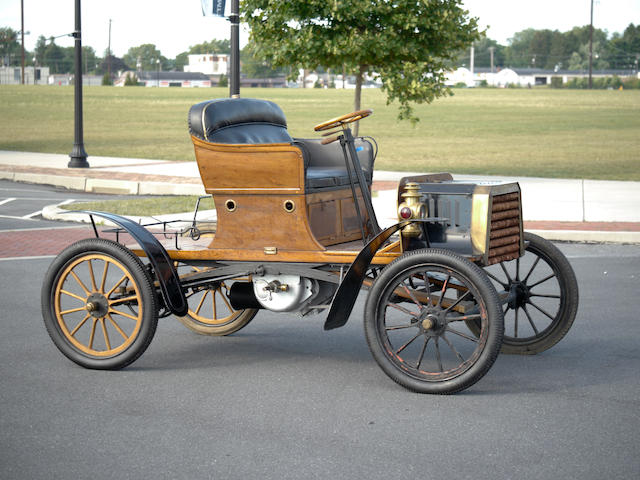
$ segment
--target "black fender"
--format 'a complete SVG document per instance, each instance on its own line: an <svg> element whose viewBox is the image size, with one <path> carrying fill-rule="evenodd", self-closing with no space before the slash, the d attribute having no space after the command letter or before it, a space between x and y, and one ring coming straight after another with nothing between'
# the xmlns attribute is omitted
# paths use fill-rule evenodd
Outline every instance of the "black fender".
<svg viewBox="0 0 640 480"><path fill-rule="evenodd" d="M125 230L132 236L144 251L152 266L156 275L166 307L174 314L178 316L185 316L188 311L188 304L180 283L179 277L171 259L156 237L140 225L127 218L111 213L92 211L78 211L74 213L87 213L93 222L92 216L102 217L116 224Z"/></svg>
<svg viewBox="0 0 640 480"><path fill-rule="evenodd" d="M379 249L389 237L411 223L427 221L431 219L426 219L422 220L409 220L401 222L387 228L381 232L368 243L359 253L347 272L336 293L332 302L330 310L324 325L325 330L335 329L345 325L351 313L364 280L366 273L373 258Z"/></svg>

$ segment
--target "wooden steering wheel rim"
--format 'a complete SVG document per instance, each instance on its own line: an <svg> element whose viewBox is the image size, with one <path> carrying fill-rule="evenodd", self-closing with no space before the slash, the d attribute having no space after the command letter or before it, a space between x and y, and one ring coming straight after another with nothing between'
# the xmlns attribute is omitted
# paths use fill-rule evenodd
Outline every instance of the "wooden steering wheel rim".
<svg viewBox="0 0 640 480"><path fill-rule="evenodd" d="M322 131L331 129L339 126L345 124L351 123L359 120L365 118L374 112L370 109L366 109L349 113L329 120L319 124L314 127L314 131Z"/></svg>

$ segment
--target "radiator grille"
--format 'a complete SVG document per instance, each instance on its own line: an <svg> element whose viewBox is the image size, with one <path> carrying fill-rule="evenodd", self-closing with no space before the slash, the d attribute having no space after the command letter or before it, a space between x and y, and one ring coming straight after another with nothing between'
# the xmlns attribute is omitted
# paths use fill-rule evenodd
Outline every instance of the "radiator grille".
<svg viewBox="0 0 640 480"><path fill-rule="evenodd" d="M490 223L488 261L489 265L518 258L520 254L521 230L521 209L520 196L519 192L511 193L493 196Z"/></svg>

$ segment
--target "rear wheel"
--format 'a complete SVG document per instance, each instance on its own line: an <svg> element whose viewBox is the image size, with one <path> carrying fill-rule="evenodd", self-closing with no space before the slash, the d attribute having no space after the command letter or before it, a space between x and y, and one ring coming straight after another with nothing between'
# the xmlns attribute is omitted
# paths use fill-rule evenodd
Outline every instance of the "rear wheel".
<svg viewBox="0 0 640 480"><path fill-rule="evenodd" d="M503 331L503 317L495 290L482 270L467 260L448 251L433 249L423 249L409 252L398 258L384 269L371 288L365 307L365 334L373 357L388 376L401 385L415 392L445 394L458 392L476 383L491 367L499 353ZM480 326L478 337L469 329L467 323L471 319Z"/></svg>
<svg viewBox="0 0 640 480"><path fill-rule="evenodd" d="M46 274L41 296L43 317L48 333L59 350L73 361L87 368L100 369L117 369L125 367L137 359L148 347L156 330L158 315L156 295L150 279L138 257L120 244L104 239L86 239L78 242L65 249L54 261Z"/></svg>
<svg viewBox="0 0 640 480"><path fill-rule="evenodd" d="M563 338L572 326L577 312L579 295L577 281L572 268L564 255L550 242L534 234L525 232L524 238L527 243L526 254L521 258L484 269L504 299L503 308L505 320L505 330L502 352L512 354L535 354L551 348Z"/></svg>
<svg viewBox="0 0 640 480"><path fill-rule="evenodd" d="M251 309L235 310L232 306L228 297L231 284L227 282L217 282L216 284L194 291L187 295L189 310L186 316L178 317L181 323L194 332L202 335L219 336L225 336L236 332L248 325L257 313L258 309ZM198 267L190 267L194 273L205 269Z"/></svg>

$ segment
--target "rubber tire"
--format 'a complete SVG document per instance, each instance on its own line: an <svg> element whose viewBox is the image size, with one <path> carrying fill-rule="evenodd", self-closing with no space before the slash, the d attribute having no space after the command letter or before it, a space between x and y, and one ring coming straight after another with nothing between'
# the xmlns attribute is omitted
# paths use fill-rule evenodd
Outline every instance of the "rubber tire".
<svg viewBox="0 0 640 480"><path fill-rule="evenodd" d="M187 315L182 317L178 317L178 320L186 327L197 334L211 336L226 336L237 332L249 324L258 313L258 309L246 309L240 311L240 315L238 317L226 324L221 326L209 325L203 323Z"/></svg>
<svg viewBox="0 0 640 480"><path fill-rule="evenodd" d="M121 369L129 365L139 358L148 347L152 340L156 330L158 319L158 303L152 281L138 257L125 247L115 242L105 239L93 238L79 241L69 246L56 257L46 273L41 293L41 304L44 323L48 333L57 348L67 357L74 362L88 369L111 370ZM93 356L81 351L68 341L61 329L56 318L55 309L55 294L56 286L61 274L68 264L78 258L91 253L103 254L111 257L120 262L129 272L139 287L143 306L143 315L140 329L137 336L128 348L113 356L107 357L101 357Z"/></svg>
<svg viewBox="0 0 640 480"><path fill-rule="evenodd" d="M482 269L464 258L446 250L434 249L421 249L405 253L384 268L373 284L366 301L364 320L365 335L370 350L377 363L390 378L403 387L418 393L443 394L452 394L463 390L474 384L486 374L496 360L500 350L503 332L503 317L497 292ZM486 306L489 332L486 345L475 363L468 369L457 377L439 382L421 381L402 371L387 355L381 340L378 336L377 322L378 318L379 300L387 286L405 271L421 264L429 264L441 266L455 271L463 276L475 287Z"/></svg>
<svg viewBox="0 0 640 480"><path fill-rule="evenodd" d="M576 317L579 303L579 290L575 274L569 262L559 249L549 241L533 233L525 232L524 239L528 244L526 251L544 259L556 274L560 285L564 282L564 290L567 294L562 298L559 313L559 317L543 337L526 342L518 341L513 337L505 335L503 339L502 353L509 354L532 355L542 352L556 345L569 331Z"/></svg>

